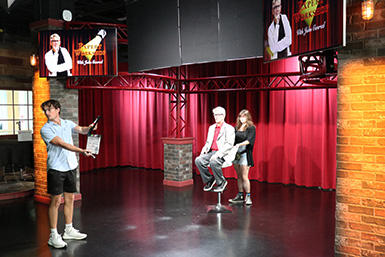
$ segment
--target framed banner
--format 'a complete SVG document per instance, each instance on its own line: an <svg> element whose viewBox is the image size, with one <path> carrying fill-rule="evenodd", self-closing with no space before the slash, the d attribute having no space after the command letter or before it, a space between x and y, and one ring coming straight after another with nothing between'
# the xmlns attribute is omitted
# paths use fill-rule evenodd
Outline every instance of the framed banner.
<svg viewBox="0 0 385 257"><path fill-rule="evenodd" d="M52 31L40 31L38 35L39 53L40 64L39 62L40 77L56 77L79 76L112 76L117 75L117 32L115 28L114 29L66 30Z"/></svg>
<svg viewBox="0 0 385 257"><path fill-rule="evenodd" d="M264 52L263 57L265 62L295 56L311 53L344 46L346 42L346 21L346 4L345 0L289 0L285 1L277 0L268 0L264 2Z"/></svg>

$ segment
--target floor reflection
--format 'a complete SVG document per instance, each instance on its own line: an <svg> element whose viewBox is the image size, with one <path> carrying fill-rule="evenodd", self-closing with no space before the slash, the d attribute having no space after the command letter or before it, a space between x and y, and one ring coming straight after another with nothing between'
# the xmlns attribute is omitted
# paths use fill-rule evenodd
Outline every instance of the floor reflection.
<svg viewBox="0 0 385 257"><path fill-rule="evenodd" d="M113 168L81 175L81 184L82 200L75 206L73 222L75 227L88 234L87 240L78 241L67 241L68 245L66 249L54 249L48 246L49 229L47 212L48 206L34 202L32 197L7 201L0 201L0 241L1 257L36 256L96 256L100 257L123 256L137 257L170 256L249 256L268 257L277 256L294 257L303 256L322 257L334 255L334 226L335 192L329 192L251 181L253 206L231 205L233 213L207 213L207 206L217 204L217 193L204 192L201 178L194 175L194 185L182 188L167 187L163 185L163 175L162 171L127 168ZM223 193L221 203L226 206L228 199L237 193L236 179L229 179L228 190ZM60 234L64 232L64 217L61 211L59 215L58 228Z"/></svg>

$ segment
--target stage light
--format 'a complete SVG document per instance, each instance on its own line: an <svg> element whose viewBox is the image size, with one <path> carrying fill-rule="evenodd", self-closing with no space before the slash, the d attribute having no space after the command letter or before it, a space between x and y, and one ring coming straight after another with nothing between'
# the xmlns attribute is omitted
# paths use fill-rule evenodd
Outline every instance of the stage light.
<svg viewBox="0 0 385 257"><path fill-rule="evenodd" d="M361 6L362 8L362 19L365 20L371 20L373 18L374 14L374 0L362 0Z"/></svg>
<svg viewBox="0 0 385 257"><path fill-rule="evenodd" d="M34 54L33 53L30 57L30 62L31 66L35 67L37 65L38 61L38 57Z"/></svg>

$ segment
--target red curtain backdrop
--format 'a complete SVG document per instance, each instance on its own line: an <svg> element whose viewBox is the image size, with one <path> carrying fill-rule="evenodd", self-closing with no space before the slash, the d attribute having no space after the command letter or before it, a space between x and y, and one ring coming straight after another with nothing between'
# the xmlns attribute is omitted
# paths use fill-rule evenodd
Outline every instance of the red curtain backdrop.
<svg viewBox="0 0 385 257"><path fill-rule="evenodd" d="M188 95L186 136L194 137L193 154L194 160L205 142L208 128L214 121L211 110L220 104L227 110L226 122L235 125L237 115L244 107L252 113L257 133L253 156L255 164L250 170L250 179L275 183L293 184L310 187L320 187L326 189L335 188L336 172L336 144L337 94L336 89L232 92L194 94ZM99 156L95 159L81 157L80 167L82 171L103 167L122 166L128 165L156 169L163 169L163 145L161 137L167 137L169 116L168 95L161 93L129 91L91 90L79 90L80 111L79 116L79 124L90 124L98 114L102 116L97 133L102 135L102 142ZM296 71L298 65L296 60L276 62L267 66L262 65L261 60L253 60L196 65L185 68L189 77L253 74L264 72ZM225 177L236 177L234 167L224 169ZM80 141L85 147L85 137ZM194 164L194 172L198 172Z"/></svg>
<svg viewBox="0 0 385 257"><path fill-rule="evenodd" d="M190 97L189 102L191 106L195 106L195 110L190 113L190 125L192 135L195 139L196 144L194 156L199 153L206 139L208 126L215 122L210 111L217 105L223 106L227 111L226 122L235 125L237 114L244 108L251 112L256 128L257 135L253 154L255 165L250 171L249 178L275 183L293 184L310 187L335 188L336 154L336 89L318 89L317 90L275 91L208 94L203 94ZM224 170L224 176L229 177L236 177L235 169L231 167Z"/></svg>
<svg viewBox="0 0 385 257"><path fill-rule="evenodd" d="M163 168L163 144L160 137L167 137L168 127L168 95L149 92L110 90L79 90L79 125L86 125L91 124L98 115L102 115L95 133L102 135L101 141L100 152L95 159L81 156L80 165L80 170L83 171L99 168L121 166L131 166L158 169ZM79 136L80 145L85 148L86 144L86 136Z"/></svg>

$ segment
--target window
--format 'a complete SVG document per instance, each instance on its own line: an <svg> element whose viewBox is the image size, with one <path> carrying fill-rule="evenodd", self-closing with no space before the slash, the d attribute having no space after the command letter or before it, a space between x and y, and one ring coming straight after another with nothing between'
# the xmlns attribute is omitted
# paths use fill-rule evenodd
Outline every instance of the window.
<svg viewBox="0 0 385 257"><path fill-rule="evenodd" d="M0 90L0 135L17 135L18 130L33 130L33 110L32 95L32 91L28 90Z"/></svg>

